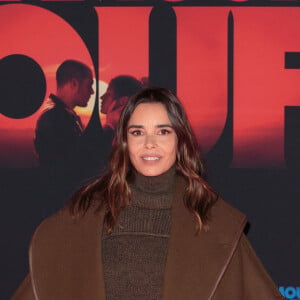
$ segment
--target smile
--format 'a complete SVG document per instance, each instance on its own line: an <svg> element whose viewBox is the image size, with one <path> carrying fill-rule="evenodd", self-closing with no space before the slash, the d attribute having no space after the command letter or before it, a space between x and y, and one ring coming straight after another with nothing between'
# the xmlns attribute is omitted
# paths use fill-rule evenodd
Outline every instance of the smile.
<svg viewBox="0 0 300 300"><path fill-rule="evenodd" d="M160 158L158 157L143 157L141 158L148 161L152 161L157 160Z"/></svg>

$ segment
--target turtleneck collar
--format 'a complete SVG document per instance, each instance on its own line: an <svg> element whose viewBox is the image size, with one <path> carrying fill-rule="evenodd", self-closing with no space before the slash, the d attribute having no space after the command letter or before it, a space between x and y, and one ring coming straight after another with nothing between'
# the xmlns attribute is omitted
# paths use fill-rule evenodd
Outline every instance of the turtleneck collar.
<svg viewBox="0 0 300 300"><path fill-rule="evenodd" d="M150 194L161 193L167 193L172 191L174 187L174 182L175 180L176 168L174 164L168 171L157 176L145 176L140 173L136 171L134 172L135 176L135 179L133 185L136 189L146 193L152 193Z"/></svg>
<svg viewBox="0 0 300 300"><path fill-rule="evenodd" d="M172 205L173 192L175 183L176 168L174 164L169 170L164 173L157 176L145 176L135 171L135 178L131 186L132 196L131 202L131 206L135 206L153 209L163 209L170 208Z"/></svg>

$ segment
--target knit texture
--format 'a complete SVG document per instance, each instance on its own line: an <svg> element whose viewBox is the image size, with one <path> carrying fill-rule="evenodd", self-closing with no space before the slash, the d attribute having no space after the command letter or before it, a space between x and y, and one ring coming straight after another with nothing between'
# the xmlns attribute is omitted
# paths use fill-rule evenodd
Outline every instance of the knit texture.
<svg viewBox="0 0 300 300"><path fill-rule="evenodd" d="M132 197L130 205L124 209L119 218L119 224L113 231L109 236L104 229L102 237L104 277L107 300L136 299L160 299L163 282L163 277L166 261L171 222L171 212L175 175L175 168L173 167L168 171L160 176L148 177L136 173L134 182L131 186L132 193Z"/></svg>

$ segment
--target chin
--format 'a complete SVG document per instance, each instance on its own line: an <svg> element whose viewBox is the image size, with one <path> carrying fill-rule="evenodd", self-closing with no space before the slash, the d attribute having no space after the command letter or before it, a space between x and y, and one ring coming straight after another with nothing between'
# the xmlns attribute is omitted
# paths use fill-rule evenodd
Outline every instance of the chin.
<svg viewBox="0 0 300 300"><path fill-rule="evenodd" d="M142 169L144 170L138 170L138 172L145 176L158 176L166 172L168 170L156 170L158 169L154 170L156 169L150 170L152 169L146 169L148 170Z"/></svg>

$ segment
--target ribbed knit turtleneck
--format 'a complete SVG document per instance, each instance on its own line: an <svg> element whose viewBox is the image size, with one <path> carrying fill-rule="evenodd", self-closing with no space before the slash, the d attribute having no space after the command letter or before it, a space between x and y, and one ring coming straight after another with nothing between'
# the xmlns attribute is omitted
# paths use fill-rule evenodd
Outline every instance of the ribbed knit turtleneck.
<svg viewBox="0 0 300 300"><path fill-rule="evenodd" d="M134 183L130 186L132 193L132 197L130 205L123 210L119 218L119 226L116 226L111 235L107 235L104 231L102 238L103 258L104 276L106 292L106 297L108 300L123 299L160 299L164 271L166 260L171 221L171 210L175 177L175 166L168 171L158 176L149 177L136 173Z"/></svg>

